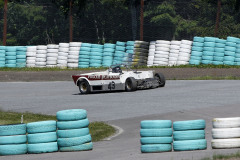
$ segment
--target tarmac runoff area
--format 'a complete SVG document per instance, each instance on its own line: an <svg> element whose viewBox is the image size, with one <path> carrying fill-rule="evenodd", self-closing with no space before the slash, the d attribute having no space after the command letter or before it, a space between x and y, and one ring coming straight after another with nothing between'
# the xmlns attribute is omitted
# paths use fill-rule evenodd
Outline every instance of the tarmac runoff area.
<svg viewBox="0 0 240 160"><path fill-rule="evenodd" d="M167 81L166 86L162 88L132 92L101 93L86 95L79 94L78 88L71 82L0 82L0 108L4 110L9 110L21 112L27 111L36 113L53 114L60 110L75 108L82 108L88 110L88 117L90 121L104 121L108 123L121 128L120 133L109 140L94 143L94 148L92 151L77 152L62 152L42 154L35 154L12 156L2 156L0 160L31 160L35 159L48 160L87 160L91 159L102 160L129 160L136 159L145 160L149 159L180 160L184 159L195 160L211 156L215 154L227 154L236 152L240 149L211 149L211 138L212 118L235 117L240 117L240 97L240 81L231 80L203 81L196 80L194 81ZM199 119L206 119L206 137L208 144L208 150L194 151L154 153L142 154L140 151L140 121L149 119L165 119L175 121Z"/></svg>

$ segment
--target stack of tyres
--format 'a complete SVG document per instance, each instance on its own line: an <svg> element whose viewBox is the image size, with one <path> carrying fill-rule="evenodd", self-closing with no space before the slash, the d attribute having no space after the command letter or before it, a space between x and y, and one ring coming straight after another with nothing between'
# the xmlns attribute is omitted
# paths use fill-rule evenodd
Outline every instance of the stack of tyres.
<svg viewBox="0 0 240 160"><path fill-rule="evenodd" d="M126 46L126 55L128 55L128 64L127 61L125 61L125 65L127 63L127 65L131 65L132 64L132 60L134 59L132 59L134 51L134 43L136 42L132 41L127 41Z"/></svg>
<svg viewBox="0 0 240 160"><path fill-rule="evenodd" d="M78 67L81 68L89 68L90 60L90 56L91 44L89 43L82 43L81 46L79 54L79 60Z"/></svg>
<svg viewBox="0 0 240 160"><path fill-rule="evenodd" d="M191 55L190 59L189 64L193 65L197 65L201 64L202 57L203 53L204 39L203 37L194 37L193 42L192 48Z"/></svg>
<svg viewBox="0 0 240 160"><path fill-rule="evenodd" d="M5 63L6 67L13 68L17 67L16 66L16 51L17 47L13 46L9 46L7 47L6 48L6 54L5 52L6 56L5 59L6 59Z"/></svg>
<svg viewBox="0 0 240 160"><path fill-rule="evenodd" d="M144 120L146 121L141 121L141 128L140 133L141 137L140 142L141 140L141 151L142 153L146 153L163 152L172 151L172 144L173 140L172 135L172 121L170 120Z"/></svg>
<svg viewBox="0 0 240 160"><path fill-rule="evenodd" d="M79 54L79 60L78 67L81 68L89 68L90 60L90 56L91 44L89 43L82 43L81 46Z"/></svg>
<svg viewBox="0 0 240 160"><path fill-rule="evenodd" d="M225 46L226 40L222 39L216 39L216 40L213 58L213 64L216 65L221 65L223 64L224 56Z"/></svg>
<svg viewBox="0 0 240 160"><path fill-rule="evenodd" d="M240 65L240 40L238 40L237 43L236 47L235 60L235 65Z"/></svg>
<svg viewBox="0 0 240 160"><path fill-rule="evenodd" d="M16 67L20 68L25 67L26 67L26 49L27 51L26 47L22 46L23 47L17 47L17 51L16 56L17 60L16 58Z"/></svg>
<svg viewBox="0 0 240 160"><path fill-rule="evenodd" d="M67 60L68 62L67 67L70 68L78 68L79 62L79 54L81 46L82 43L80 42L71 42L70 41L69 46L68 60Z"/></svg>
<svg viewBox="0 0 240 160"><path fill-rule="evenodd" d="M226 65L235 65L235 57L236 47L237 41L240 39L233 37L227 37L227 41L226 42L224 55L223 64Z"/></svg>
<svg viewBox="0 0 240 160"><path fill-rule="evenodd" d="M213 62L214 53L215 49L215 42L217 38L213 37L205 37L204 40L204 45L202 59L202 64L212 64Z"/></svg>
<svg viewBox="0 0 240 160"><path fill-rule="evenodd" d="M69 43L59 43L58 55L57 60L57 67L62 68L67 68L67 63L69 48Z"/></svg>
<svg viewBox="0 0 240 160"><path fill-rule="evenodd" d="M212 134L212 139L211 144L213 149L223 149L236 148L240 148L240 117L233 117L229 118L214 118L212 122L213 123Z"/></svg>
<svg viewBox="0 0 240 160"><path fill-rule="evenodd" d="M39 45L37 46L36 55L36 60L35 58L36 63L35 66L38 67L44 67L46 66L47 56L47 46L45 45Z"/></svg>
<svg viewBox="0 0 240 160"><path fill-rule="evenodd" d="M91 136L89 133L89 127L88 129L89 122L87 118L87 114L86 110L80 109L72 109L70 110L66 110L58 111L57 114L57 118L58 120L57 125L58 129L57 133L58 137L57 143L58 141L59 150L63 152L70 151L79 151L92 150L93 146Z"/></svg>
<svg viewBox="0 0 240 160"><path fill-rule="evenodd" d="M207 148L207 142L205 138L205 130L204 130L206 125L205 120L200 120L202 119L198 120L182 121L177 121L173 123L173 130L174 128L173 137L174 138L173 147L174 151L180 151L199 150L203 150Z"/></svg>
<svg viewBox="0 0 240 160"><path fill-rule="evenodd" d="M27 152L27 144L26 129L26 124L15 124L11 125L0 125L0 156L9 155L13 155L26 154Z"/></svg>
<svg viewBox="0 0 240 160"><path fill-rule="evenodd" d="M189 64L190 57L191 55L192 41L186 40L181 40L180 48L179 53L178 59L177 61L177 65L185 65Z"/></svg>
<svg viewBox="0 0 240 160"><path fill-rule="evenodd" d="M100 67L102 66L103 52L103 45L97 44L93 44L91 45L90 56L90 67Z"/></svg>
<svg viewBox="0 0 240 160"><path fill-rule="evenodd" d="M173 66L177 64L177 60L178 60L179 53L181 42L182 41L178 41L172 40L171 43L170 47L169 60L168 64L169 66Z"/></svg>
<svg viewBox="0 0 240 160"><path fill-rule="evenodd" d="M151 41L149 47L148 57L147 66L150 66L148 67L153 66L155 51L155 49L156 41Z"/></svg>
<svg viewBox="0 0 240 160"><path fill-rule="evenodd" d="M156 44L154 59L154 66L166 66L168 65L169 57L170 46L171 42L170 41L162 40L158 40L157 39Z"/></svg>
<svg viewBox="0 0 240 160"><path fill-rule="evenodd" d="M146 66L147 64L148 57L149 43L144 41L135 41L134 48L134 53L132 59L133 57L133 61L132 65L142 66Z"/></svg>
<svg viewBox="0 0 240 160"><path fill-rule="evenodd" d="M28 136L27 134L28 143L27 147L28 149L28 153L31 154L48 153L53 152L57 152L58 150L57 140L56 125L56 121L52 120L48 120L50 121L44 121L28 123L27 126L27 130Z"/></svg>
<svg viewBox="0 0 240 160"><path fill-rule="evenodd" d="M56 67L57 65L58 53L59 45L53 44L48 44L47 47L47 56L46 67Z"/></svg>
<svg viewBox="0 0 240 160"><path fill-rule="evenodd" d="M36 57L37 47L35 46L29 46L28 45L26 54L27 58L26 65L28 67L35 67L36 65Z"/></svg>
<svg viewBox="0 0 240 160"><path fill-rule="evenodd" d="M115 65L118 64L122 64L124 60L126 62L128 59L128 55L124 53L126 53L126 43L124 42L117 41L116 44L115 52L113 60L113 64Z"/></svg>
<svg viewBox="0 0 240 160"><path fill-rule="evenodd" d="M6 47L4 46L0 46L0 68L3 67L5 67L5 63L6 57L5 59L6 53L5 55L6 51L5 52Z"/></svg>
<svg viewBox="0 0 240 160"><path fill-rule="evenodd" d="M109 43L105 43L104 45L103 56L102 66L105 67L109 67L111 66L113 62L113 58L115 50L116 45L114 44Z"/></svg>

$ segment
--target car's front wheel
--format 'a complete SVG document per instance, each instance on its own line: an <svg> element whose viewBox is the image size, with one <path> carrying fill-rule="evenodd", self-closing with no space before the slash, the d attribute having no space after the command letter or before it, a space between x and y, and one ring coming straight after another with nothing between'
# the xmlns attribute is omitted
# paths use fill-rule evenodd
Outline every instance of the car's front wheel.
<svg viewBox="0 0 240 160"><path fill-rule="evenodd" d="M89 83L85 80L81 80L79 83L79 90L81 94L86 94L90 93L90 87Z"/></svg>
<svg viewBox="0 0 240 160"><path fill-rule="evenodd" d="M137 89L137 83L135 79L136 78L130 77L128 78L127 79L125 83L125 90L129 92L134 91L138 90Z"/></svg>
<svg viewBox="0 0 240 160"><path fill-rule="evenodd" d="M159 83L159 87L164 87L166 82L164 75L161 73L156 73L154 77L158 82Z"/></svg>

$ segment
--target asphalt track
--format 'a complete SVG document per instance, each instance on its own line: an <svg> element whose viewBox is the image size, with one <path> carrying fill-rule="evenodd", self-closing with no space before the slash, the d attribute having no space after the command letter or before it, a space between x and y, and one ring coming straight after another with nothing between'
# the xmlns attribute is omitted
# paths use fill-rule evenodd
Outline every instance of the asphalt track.
<svg viewBox="0 0 240 160"><path fill-rule="evenodd" d="M117 126L123 129L123 133L109 141L103 141L94 143L94 150L85 152L72 152L40 154L12 156L6 156L0 157L1 160L66 160L107 160L158 159L170 160L189 159L199 159L217 154L225 154L237 152L239 149L211 150L211 138L212 118L221 117L240 117L240 88L240 81L229 80L207 81L179 81L168 81L165 87L161 88L131 92L97 93L98 94L83 95L79 94L78 88L71 82L0 82L0 109L22 112L27 111L37 113L54 114L58 111L63 109L82 108L88 110L88 117L90 121L103 121ZM139 132L141 120L146 120L149 119L169 119L173 121L199 119L205 119L207 124L206 129L206 138L208 142L208 149L201 151L173 152L146 154L141 154L140 149L140 139Z"/></svg>

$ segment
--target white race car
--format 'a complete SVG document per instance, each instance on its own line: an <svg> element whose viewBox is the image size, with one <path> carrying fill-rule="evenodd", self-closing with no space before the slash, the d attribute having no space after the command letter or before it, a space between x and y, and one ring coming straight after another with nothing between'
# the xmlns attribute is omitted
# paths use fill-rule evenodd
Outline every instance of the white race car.
<svg viewBox="0 0 240 160"><path fill-rule="evenodd" d="M75 84L79 87L80 92L83 94L87 94L92 92L111 91L118 91L122 90L129 91L135 91L138 89L147 89L151 88L164 87L165 85L165 78L163 74L161 73L154 73L154 71L134 71L128 68L127 69L126 71L122 71L119 65L114 67L110 67L108 70L101 72L96 72L77 75L72 75L73 80Z"/></svg>

